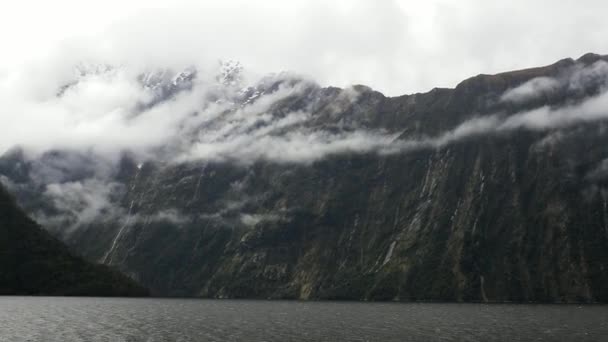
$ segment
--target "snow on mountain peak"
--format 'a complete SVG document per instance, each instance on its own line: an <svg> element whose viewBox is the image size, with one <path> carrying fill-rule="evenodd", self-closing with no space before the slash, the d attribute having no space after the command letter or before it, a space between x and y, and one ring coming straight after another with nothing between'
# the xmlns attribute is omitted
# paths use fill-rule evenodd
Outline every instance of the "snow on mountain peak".
<svg viewBox="0 0 608 342"><path fill-rule="evenodd" d="M218 82L226 86L239 86L242 81L242 75L243 67L241 63L237 61L233 60L229 60L225 61L220 61L220 66L219 73L217 77Z"/></svg>

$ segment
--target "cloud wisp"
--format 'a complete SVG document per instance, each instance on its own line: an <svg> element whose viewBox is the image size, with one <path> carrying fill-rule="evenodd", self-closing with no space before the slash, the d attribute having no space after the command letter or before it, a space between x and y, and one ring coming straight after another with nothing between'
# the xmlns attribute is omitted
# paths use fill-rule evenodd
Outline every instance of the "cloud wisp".
<svg viewBox="0 0 608 342"><path fill-rule="evenodd" d="M289 74L273 75L250 81L241 75L242 68L236 63L223 63L212 73L205 74L190 68L180 72L139 70L95 64L79 64L72 74L43 87L28 78L19 80L21 85L17 94L8 90L0 95L4 101L8 112L0 139L0 151L6 151L17 145L34 157L53 150L72 150L87 151L115 160L121 152L128 150L138 155L140 159L153 158L179 162L190 160L228 161L246 164L262 159L278 162L311 162L333 153L374 151L397 137L380 132L363 131L351 126L348 130L330 131L311 126L314 120L313 105L322 99L309 98L311 105L287 111L281 102L291 97L305 96L314 91L319 92L320 87L312 81ZM338 116L356 101L357 91L348 89L328 101L326 110Z"/></svg>
<svg viewBox="0 0 608 342"><path fill-rule="evenodd" d="M608 119L608 62L599 61L586 67L577 64L562 75L555 78L543 77L535 78L515 88L508 90L500 97L501 101L520 105L558 91L584 93L591 89L597 88L597 94L586 97L575 103L568 103L557 106L544 105L530 110L519 111L512 114L498 113L470 119L460 124L456 127L435 137L415 140L409 140L400 141L399 144L410 146L439 148L469 137L490 134L506 133L520 129L538 131L555 130L578 124L600 121Z"/></svg>

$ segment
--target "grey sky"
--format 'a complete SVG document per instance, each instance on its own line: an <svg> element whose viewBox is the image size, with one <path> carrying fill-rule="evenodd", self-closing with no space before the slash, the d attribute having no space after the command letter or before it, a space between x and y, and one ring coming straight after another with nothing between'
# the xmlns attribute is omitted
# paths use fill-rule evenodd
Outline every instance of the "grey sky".
<svg viewBox="0 0 608 342"><path fill-rule="evenodd" d="M265 1L224 0L220 1L148 0L130 0L85 1L71 0L43 1L23 0L3 4L0 13L0 40L4 46L0 58L0 79L9 77L16 70L33 70L57 68L64 64L93 58L113 63L127 63L178 67L190 64L204 65L220 59L238 59L251 72L260 74L288 70L310 76L324 85L366 84L389 95L426 91L435 86L453 86L464 78L481 73L490 73L550 63L565 57L577 57L586 52L608 53L608 25L605 20L608 2L596 0L519 0L507 1L449 0L412 1L406 0L354 0L332 1L309 0Z"/></svg>

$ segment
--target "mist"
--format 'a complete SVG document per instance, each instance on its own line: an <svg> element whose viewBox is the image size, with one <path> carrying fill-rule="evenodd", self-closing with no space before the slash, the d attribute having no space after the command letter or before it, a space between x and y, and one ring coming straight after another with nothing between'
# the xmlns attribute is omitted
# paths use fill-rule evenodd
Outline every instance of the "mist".
<svg viewBox="0 0 608 342"><path fill-rule="evenodd" d="M254 5L245 1L205 2L178 1L179 7L156 1L124 4L114 1L94 10L105 15L90 19L85 5L72 1L61 1L51 6L38 4L41 10L58 15L45 17L35 13L31 19L46 22L52 18L65 18L65 24L49 25L49 32L27 30L28 22L16 22L5 14L0 15L5 48L0 69L0 155L20 149L31 166L29 174L45 199L64 214L51 217L42 212L34 214L38 221L73 227L92 222L97 218L132 217L131 224L141 222L115 202L127 190L114 180L121 159L126 153L140 166L150 161L165 165L227 163L246 169L259 161L305 167L331 156L343 154L365 154L394 155L423 149L438 150L475 136L505 134L519 130L548 131L608 119L607 64L603 61L587 67L576 65L555 78L541 77L505 91L497 100L514 108L514 112L468 113L463 121L438 133L409 135L403 131L370 128L346 117L345 112L358 106L359 90L354 84L362 83L389 95L425 91L435 86L453 86L469 76L548 63L592 50L606 51L605 32L594 29L594 23L604 21L600 11L587 12L584 7L568 1L561 3L516 1L509 7L477 1L433 1L423 4L400 1L375 2L358 0L345 2L298 1L288 7L267 3ZM576 102L562 103L557 106L535 106L535 102L557 92L579 93L590 83L599 84L599 92ZM170 208L155 218L176 223L191 219ZM246 212L239 221L247 225L278 218ZM549 5L553 7L552 18L542 18L544 31L533 24L540 18L531 14ZM326 86L342 86L339 96L325 98ZM292 98L307 98L307 106L286 106ZM10 189L20 186L4 175L0 175L0 181ZM582 36L563 27L579 27L581 31L597 33ZM331 128L318 119L320 114L332 119ZM15 12L29 12L28 5L15 5ZM68 10L83 14L66 17ZM550 36L560 35L558 44ZM12 33L21 30L21 37Z"/></svg>

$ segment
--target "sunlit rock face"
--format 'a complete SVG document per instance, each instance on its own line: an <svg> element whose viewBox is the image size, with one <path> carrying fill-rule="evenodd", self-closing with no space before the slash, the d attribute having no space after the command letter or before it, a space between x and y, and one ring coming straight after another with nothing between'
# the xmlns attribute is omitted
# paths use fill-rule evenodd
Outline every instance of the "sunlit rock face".
<svg viewBox="0 0 608 342"><path fill-rule="evenodd" d="M0 160L0 179L29 213L86 258L118 267L160 295L229 298L282 298L323 299L582 302L608 300L608 131L607 58L589 54L577 60L567 59L546 67L470 78L453 89L434 89L427 93L390 98L361 85L346 89L320 87L313 82L290 74L273 75L248 84L238 75L243 69L235 62L223 63L218 76L206 78L195 70L152 73L134 78L144 94L128 106L118 130L134 134L157 118L167 127L154 139L143 138L107 149L105 145L58 147L32 154L26 147L11 149Z"/></svg>

